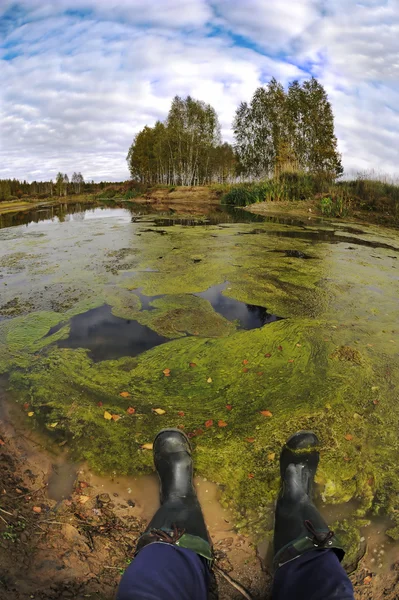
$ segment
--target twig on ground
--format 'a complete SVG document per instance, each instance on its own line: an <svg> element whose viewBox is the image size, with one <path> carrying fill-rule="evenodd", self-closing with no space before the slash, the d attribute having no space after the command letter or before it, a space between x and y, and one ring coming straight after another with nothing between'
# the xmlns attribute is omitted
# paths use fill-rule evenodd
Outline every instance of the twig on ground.
<svg viewBox="0 0 399 600"><path fill-rule="evenodd" d="M13 500L21 499L27 496L31 496L37 493L47 487L47 483L45 484L36 490L30 491L22 495L20 495L10 498Z"/></svg>
<svg viewBox="0 0 399 600"><path fill-rule="evenodd" d="M248 600L253 600L252 596L245 590L243 586L242 586L228 575L225 571L216 565L214 564L213 569L218 573L233 587L242 594L242 596Z"/></svg>
<svg viewBox="0 0 399 600"><path fill-rule="evenodd" d="M10 516L13 516L13 514L1 508L0 507L0 512L1 512Z"/></svg>

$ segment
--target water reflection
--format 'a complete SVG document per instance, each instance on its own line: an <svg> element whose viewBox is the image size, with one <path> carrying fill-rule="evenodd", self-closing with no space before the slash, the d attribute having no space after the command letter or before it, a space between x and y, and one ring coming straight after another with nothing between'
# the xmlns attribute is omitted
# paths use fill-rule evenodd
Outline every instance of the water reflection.
<svg viewBox="0 0 399 600"><path fill-rule="evenodd" d="M239 321L240 328L248 330L258 328L268 324L283 319L276 315L268 313L265 307L244 303L223 294L222 292L227 289L228 285L227 283L217 285L213 286L204 292L196 294L195 295L209 301L216 312L217 312L230 321Z"/></svg>
<svg viewBox="0 0 399 600"><path fill-rule="evenodd" d="M57 343L59 347L78 349L82 348L89 349L91 358L96 361L116 359L126 356L136 356L154 347L171 340L160 335L148 327L133 320L128 320L117 317L112 314L110 306L104 305L73 317L70 321L70 333L68 338Z"/></svg>
<svg viewBox="0 0 399 600"><path fill-rule="evenodd" d="M68 338L57 343L59 347L88 349L92 359L96 361L116 359L125 356L136 356L154 347L171 340L160 335L149 327L141 324L135 320L127 320L113 315L111 307L107 304L73 317L70 321L70 333ZM281 319L281 317L268 313L265 307L243 303L222 293L226 290L228 282L210 287L204 292L194 295L208 300L216 312L232 322L236 322L238 327L246 330L258 328ZM141 299L141 311L157 310L151 303L155 300L165 296L145 296L139 289L133 292ZM51 335L64 326L64 322L51 329L47 335Z"/></svg>

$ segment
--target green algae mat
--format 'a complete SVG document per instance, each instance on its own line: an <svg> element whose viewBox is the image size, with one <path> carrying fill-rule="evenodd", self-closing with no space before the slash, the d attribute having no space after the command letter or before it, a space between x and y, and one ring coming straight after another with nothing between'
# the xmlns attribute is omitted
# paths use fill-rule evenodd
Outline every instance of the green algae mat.
<svg viewBox="0 0 399 600"><path fill-rule="evenodd" d="M9 395L24 407L27 423L46 431L58 444L66 443L77 459L85 459L98 472L137 473L152 469L151 441L160 427L180 427L191 437L197 472L220 484L225 502L233 506L238 516L237 525L261 536L270 529L272 509L279 483L278 453L286 437L300 429L313 429L321 439L321 461L317 479L320 502L336 505L353 501L351 519L337 523L355 553L359 539L358 529L373 515L386 514L392 519L391 537L399 537L399 236L389 230L365 226L356 230L343 224L245 222L245 217L205 219L190 227L156 215L137 216L127 210L98 208L57 219L0 229L0 373L7 375Z"/></svg>

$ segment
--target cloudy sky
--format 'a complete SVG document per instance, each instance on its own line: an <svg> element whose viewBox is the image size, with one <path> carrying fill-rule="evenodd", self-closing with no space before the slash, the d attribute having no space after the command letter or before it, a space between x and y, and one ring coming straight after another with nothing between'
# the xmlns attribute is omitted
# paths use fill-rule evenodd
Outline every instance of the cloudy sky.
<svg viewBox="0 0 399 600"><path fill-rule="evenodd" d="M398 174L399 168L399 0L199 0L0 0L0 177L16 177L31 180L54 178L59 170L69 173L79 169L87 180L119 180L129 178L125 157L135 133L145 125L165 118L173 95L190 95L212 104L219 114L224 140L232 141L231 124L235 109L241 101L250 99L255 89L273 76L285 83L315 75L325 86L333 106L340 149L347 172L373 169L379 173Z"/></svg>

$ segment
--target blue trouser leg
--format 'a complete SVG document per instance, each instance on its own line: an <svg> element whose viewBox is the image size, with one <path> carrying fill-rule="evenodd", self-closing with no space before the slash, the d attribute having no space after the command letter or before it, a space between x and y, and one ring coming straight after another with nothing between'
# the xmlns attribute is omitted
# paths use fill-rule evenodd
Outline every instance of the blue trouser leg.
<svg viewBox="0 0 399 600"><path fill-rule="evenodd" d="M142 549L126 570L119 585L117 600L206 600L208 596L209 570L204 559L200 558L196 553L191 550L163 543L152 543Z"/></svg>
<svg viewBox="0 0 399 600"><path fill-rule="evenodd" d="M306 552L298 558L285 564L276 571L273 587L272 600L354 600L353 587L346 573L335 554L332 550L315 550Z"/></svg>

